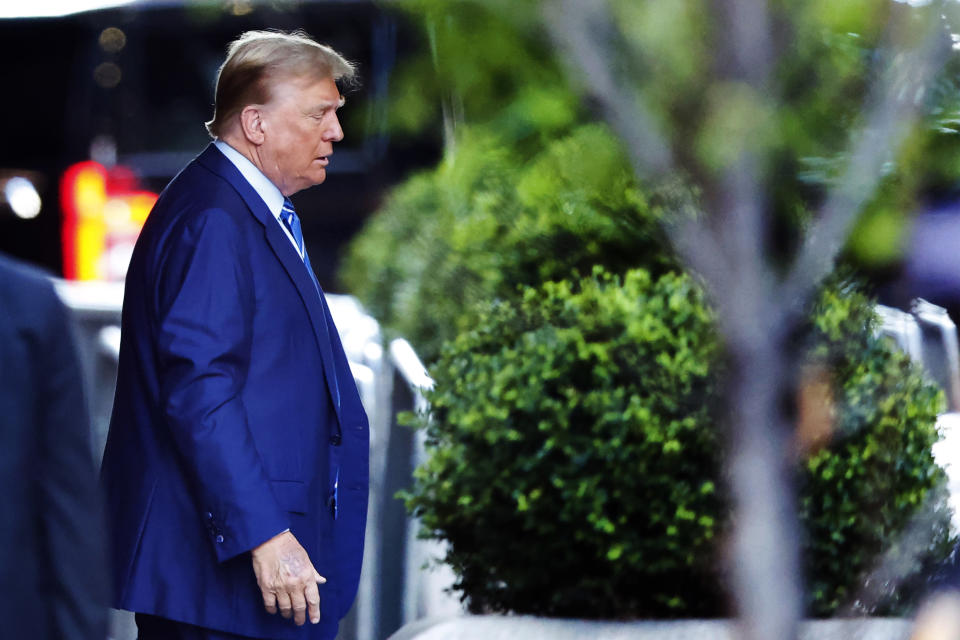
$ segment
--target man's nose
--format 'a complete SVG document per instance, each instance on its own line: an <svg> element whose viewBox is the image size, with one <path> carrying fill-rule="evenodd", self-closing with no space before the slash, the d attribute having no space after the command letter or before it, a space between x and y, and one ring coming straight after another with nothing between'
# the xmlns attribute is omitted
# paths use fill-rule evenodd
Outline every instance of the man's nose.
<svg viewBox="0 0 960 640"><path fill-rule="evenodd" d="M343 139L344 136L343 131L338 118L336 114L333 114L332 123L326 132L325 139L332 142L338 142Z"/></svg>

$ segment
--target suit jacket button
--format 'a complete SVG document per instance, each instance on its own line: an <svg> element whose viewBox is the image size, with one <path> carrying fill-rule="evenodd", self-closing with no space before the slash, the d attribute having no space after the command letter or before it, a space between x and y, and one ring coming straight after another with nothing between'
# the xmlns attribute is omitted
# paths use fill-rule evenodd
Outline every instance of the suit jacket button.
<svg viewBox="0 0 960 640"><path fill-rule="evenodd" d="M206 519L212 521L213 519L213 515L211 512L207 512L205 515Z"/></svg>
<svg viewBox="0 0 960 640"><path fill-rule="evenodd" d="M330 437L330 444L334 446L340 446L342 442L342 438L340 434L336 434Z"/></svg>
<svg viewBox="0 0 960 640"><path fill-rule="evenodd" d="M224 538L223 535L217 535L216 540L217 543L222 543L224 542Z"/></svg>

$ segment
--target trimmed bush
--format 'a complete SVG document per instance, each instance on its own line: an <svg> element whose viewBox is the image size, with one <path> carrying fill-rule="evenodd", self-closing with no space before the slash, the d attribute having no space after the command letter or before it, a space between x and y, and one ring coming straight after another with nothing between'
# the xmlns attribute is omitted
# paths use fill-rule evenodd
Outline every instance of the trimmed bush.
<svg viewBox="0 0 960 640"><path fill-rule="evenodd" d="M419 420L427 429L429 453L405 502L422 521L425 535L450 542L447 561L459 576L456 584L472 610L604 618L715 616L726 613L718 565L729 517L721 478L722 430L717 421L722 360L711 316L697 286L688 276L669 273L656 277L644 270L629 271L622 280L597 269L593 277L525 289L516 301L484 305L472 315L472 329L456 337L431 371L437 386L429 395L432 414ZM810 578L810 612L827 616L853 597L880 553L895 547L912 517L928 506L936 515L920 541L921 557L902 556L903 572L915 575L932 559L943 556L948 539L941 491L943 473L933 462L929 447L937 438L934 422L942 397L905 358L870 332L873 321L868 300L857 292L828 288L819 302L809 336L811 360L830 368L836 399L836 438L799 466L801 519L807 533L805 552Z"/></svg>
<svg viewBox="0 0 960 640"><path fill-rule="evenodd" d="M630 268L644 267L657 274L674 267L660 223L664 215L659 192L645 192L637 185L619 143L604 126L590 123L526 158L504 146L499 138L474 129L459 140L457 155L431 172L421 174L402 184L351 247L342 276L348 287L389 330L410 340L423 360L430 363L439 355L441 345L472 325L465 312L478 301L515 298L518 287L567 278L578 272L588 274L595 264L600 264L620 275Z"/></svg>

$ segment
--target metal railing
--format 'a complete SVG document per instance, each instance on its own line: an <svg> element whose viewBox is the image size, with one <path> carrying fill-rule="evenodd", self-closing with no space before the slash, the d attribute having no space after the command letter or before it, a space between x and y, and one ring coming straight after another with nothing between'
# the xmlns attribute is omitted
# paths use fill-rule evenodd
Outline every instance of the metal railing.
<svg viewBox="0 0 960 640"><path fill-rule="evenodd" d="M922 365L929 375L943 390L947 399L947 411L938 417L937 426L943 438L933 446L934 459L946 470L950 506L953 510L952 525L955 531L960 531L960 353L958 349L957 328L945 310L922 299L916 299L911 303L909 311L878 305L877 310L881 320L880 333L889 337L916 362Z"/></svg>
<svg viewBox="0 0 960 640"><path fill-rule="evenodd" d="M880 333L889 337L916 362L921 364L934 381L942 388L947 398L949 412L960 412L960 352L958 348L957 328L945 309L919 298L911 303L910 312L882 305L875 305L881 321Z"/></svg>

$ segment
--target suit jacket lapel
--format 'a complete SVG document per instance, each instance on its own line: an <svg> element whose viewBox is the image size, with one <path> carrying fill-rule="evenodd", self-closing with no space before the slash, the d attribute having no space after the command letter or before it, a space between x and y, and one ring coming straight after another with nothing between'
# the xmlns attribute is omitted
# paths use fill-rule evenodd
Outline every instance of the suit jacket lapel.
<svg viewBox="0 0 960 640"><path fill-rule="evenodd" d="M303 261L259 195L230 161L211 143L197 159L201 164L229 182L246 203L252 215L263 225L266 240L296 287L310 320L321 355L326 385L339 422L341 422L341 410L335 372L330 331L334 330L332 322L328 323L320 293L314 283Z"/></svg>

